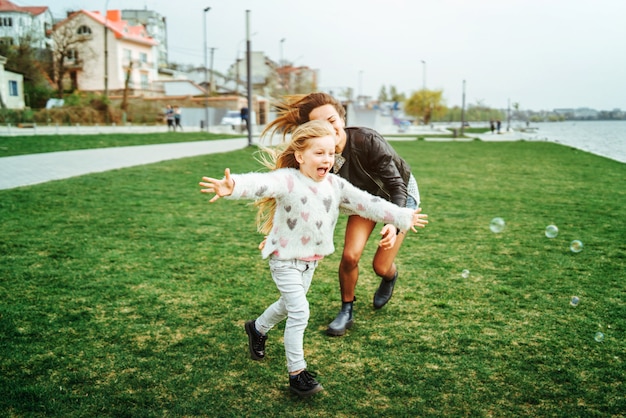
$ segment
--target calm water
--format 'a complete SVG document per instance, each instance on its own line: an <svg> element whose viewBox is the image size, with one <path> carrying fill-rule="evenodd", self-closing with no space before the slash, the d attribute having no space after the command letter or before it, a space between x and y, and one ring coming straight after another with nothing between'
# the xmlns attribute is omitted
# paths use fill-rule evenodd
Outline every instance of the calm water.
<svg viewBox="0 0 626 418"><path fill-rule="evenodd" d="M531 124L531 127L537 128L534 133L529 133L525 135L529 140L546 140L552 142L563 144L624 163L626 163L626 121L566 121L568 122L540 123Z"/></svg>

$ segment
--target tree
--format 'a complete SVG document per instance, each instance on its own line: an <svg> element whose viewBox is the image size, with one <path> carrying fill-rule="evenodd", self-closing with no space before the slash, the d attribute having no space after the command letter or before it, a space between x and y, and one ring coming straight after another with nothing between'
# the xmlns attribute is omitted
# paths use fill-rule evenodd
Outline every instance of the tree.
<svg viewBox="0 0 626 418"><path fill-rule="evenodd" d="M446 111L445 103L442 96L443 92L442 90L433 90L421 89L413 94L409 99L405 101L404 108L404 112L408 115L414 116L421 119L423 123L427 125L434 118L438 118L444 115Z"/></svg>
<svg viewBox="0 0 626 418"><path fill-rule="evenodd" d="M391 101L398 102L404 102L405 100L405 96L403 93L399 93L394 85L390 86L390 97Z"/></svg>
<svg viewBox="0 0 626 418"><path fill-rule="evenodd" d="M379 92L378 99L379 103L383 103L389 101L385 86L383 85L380 90Z"/></svg>
<svg viewBox="0 0 626 418"><path fill-rule="evenodd" d="M63 98L64 88L64 79L69 70L67 65L70 61L79 66L94 55L93 51L85 45L91 38L91 33L79 33L80 19L77 19L77 14L74 15L56 25L51 32L53 69L51 76L57 86L59 98Z"/></svg>

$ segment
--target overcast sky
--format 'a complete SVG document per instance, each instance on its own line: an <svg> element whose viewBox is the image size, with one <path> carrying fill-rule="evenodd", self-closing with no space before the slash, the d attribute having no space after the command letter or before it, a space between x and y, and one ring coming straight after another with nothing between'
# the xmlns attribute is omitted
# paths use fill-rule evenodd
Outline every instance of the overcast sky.
<svg viewBox="0 0 626 418"><path fill-rule="evenodd" d="M223 73L238 55L245 53L246 10L250 10L250 27L252 51L262 51L274 61L284 60L319 70L319 88L326 91L352 87L355 92L377 97L382 86L393 86L408 95L425 84L428 89L441 89L448 106L461 105L464 79L466 104L482 103L491 107L506 108L508 102L519 103L521 109L537 110L570 107L591 107L599 110L626 109L626 0L270 0L12 0L21 6L48 5L57 18L69 10L84 8L91 10L147 8L166 16L170 60L178 63L202 65L204 61L203 18L206 18L208 48L214 47L214 69ZM212 7L208 14L203 12L204 7Z"/></svg>

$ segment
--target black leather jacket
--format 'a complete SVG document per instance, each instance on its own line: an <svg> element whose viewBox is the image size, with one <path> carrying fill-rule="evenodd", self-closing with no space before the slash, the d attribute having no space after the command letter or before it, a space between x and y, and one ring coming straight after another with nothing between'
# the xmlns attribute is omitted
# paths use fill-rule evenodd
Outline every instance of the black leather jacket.
<svg viewBox="0 0 626 418"><path fill-rule="evenodd" d="M341 155L347 160L337 173L355 186L372 194L380 197L401 207L405 207L407 198L407 186L411 173L411 168L397 153L389 143L377 132L371 129L362 127L349 127L345 129L347 137L346 145Z"/></svg>

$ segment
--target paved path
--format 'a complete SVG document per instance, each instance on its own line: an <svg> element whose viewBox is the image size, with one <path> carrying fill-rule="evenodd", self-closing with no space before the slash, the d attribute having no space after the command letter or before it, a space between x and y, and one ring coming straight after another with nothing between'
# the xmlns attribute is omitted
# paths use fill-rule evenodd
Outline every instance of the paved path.
<svg viewBox="0 0 626 418"><path fill-rule="evenodd" d="M106 148L34 154L0 158L0 189L6 189L43 183L48 181L68 178L93 173L175 159L207 154L225 152L247 147L247 138L233 139L136 146Z"/></svg>
<svg viewBox="0 0 626 418"><path fill-rule="evenodd" d="M247 146L247 138L163 144L93 149L44 153L0 158L0 190L31 185L93 173L193 156L232 151ZM129 129L133 132L154 132L162 127L119 127L115 128L107 127L61 128L48 127L39 129L39 134L53 134L88 133L95 134L113 132L118 132L123 129ZM476 136L485 141L508 141L521 139L519 133L511 133L500 135L489 134L479 135L471 134L472 138L455 139L461 141L470 141ZM430 134L441 134L442 130L434 130L423 127L413 127L409 133L425 135L427 141L450 141L450 138L427 137ZM388 137L389 140L402 140L402 137ZM258 136L254 136L253 143L258 143ZM59 129L68 129L60 133ZM405 138L410 141L415 138Z"/></svg>

